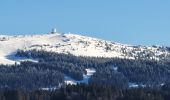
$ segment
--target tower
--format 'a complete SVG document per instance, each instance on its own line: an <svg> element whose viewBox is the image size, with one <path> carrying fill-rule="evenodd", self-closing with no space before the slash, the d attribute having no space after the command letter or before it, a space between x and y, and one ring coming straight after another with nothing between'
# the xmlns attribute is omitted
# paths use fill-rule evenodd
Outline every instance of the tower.
<svg viewBox="0 0 170 100"><path fill-rule="evenodd" d="M57 32L56 28L53 28L51 32L52 34L57 33Z"/></svg>

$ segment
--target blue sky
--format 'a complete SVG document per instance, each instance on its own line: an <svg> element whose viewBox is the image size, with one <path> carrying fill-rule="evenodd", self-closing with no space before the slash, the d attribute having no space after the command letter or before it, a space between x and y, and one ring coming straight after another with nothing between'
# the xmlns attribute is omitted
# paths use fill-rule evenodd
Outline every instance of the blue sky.
<svg viewBox="0 0 170 100"><path fill-rule="evenodd" d="M0 34L26 34L45 33L49 32L52 28L56 27L59 32L69 32L100 38L117 42L129 44L146 45L152 45L156 44L161 45L170 46L170 0L0 0Z"/></svg>

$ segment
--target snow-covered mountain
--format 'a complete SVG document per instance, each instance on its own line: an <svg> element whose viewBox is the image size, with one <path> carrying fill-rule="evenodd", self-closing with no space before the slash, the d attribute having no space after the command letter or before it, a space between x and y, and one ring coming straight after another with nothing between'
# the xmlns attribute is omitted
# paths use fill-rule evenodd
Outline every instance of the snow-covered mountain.
<svg viewBox="0 0 170 100"><path fill-rule="evenodd" d="M66 54L70 53L77 56L81 56L102 57L114 57L130 59L139 59L137 58L149 59L162 60L170 58L170 48L166 47L158 46L139 46L127 45L99 39L73 34L67 33L69 34L60 34L57 33L53 34L33 35L24 35L12 36L0 35L0 64L13 64L18 61L22 60L22 58L18 58L14 56L18 49L25 50L30 50L35 49L40 50L51 51L59 53L66 53Z"/></svg>

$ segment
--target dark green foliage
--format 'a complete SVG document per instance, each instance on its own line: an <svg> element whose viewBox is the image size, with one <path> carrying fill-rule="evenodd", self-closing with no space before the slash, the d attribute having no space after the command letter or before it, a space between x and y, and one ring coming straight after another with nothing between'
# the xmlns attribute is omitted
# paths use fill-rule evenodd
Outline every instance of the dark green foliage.
<svg viewBox="0 0 170 100"><path fill-rule="evenodd" d="M66 86L54 91L40 91L42 90L34 91L26 91L16 90L0 91L0 99L3 100L169 100L170 96L170 90L165 91L163 90L155 90L147 88L140 88L134 89L136 88L128 89L119 89L111 86L103 85L103 86L95 84L91 84L87 85L83 84L78 84L80 85L70 85Z"/></svg>
<svg viewBox="0 0 170 100"><path fill-rule="evenodd" d="M165 62L161 61L162 62L156 61L140 60L122 60L115 63L119 67L118 71L123 73L131 82L140 83L142 83L148 85L156 86L156 85L164 83L169 80L170 74L170 64L169 62Z"/></svg>
<svg viewBox="0 0 170 100"><path fill-rule="evenodd" d="M100 85L112 85L118 88L128 88L128 83L129 81L128 80L123 74L119 72L115 72L113 71L112 73L108 74L100 72L95 73L91 78L90 83L91 83L95 84L93 83Z"/></svg>
<svg viewBox="0 0 170 100"><path fill-rule="evenodd" d="M58 86L59 83L63 83L64 79L64 75L70 76L72 78L76 80L82 80L83 78L83 74L87 73L86 72L85 69L88 68L93 68L97 71L96 72L91 78L89 81L91 83L101 85L108 85L114 86L120 88L127 88L129 82L140 84L143 84L149 87L157 88L161 88L160 84L165 83L169 81L170 73L170 62L165 61L145 60L140 59L136 60L125 59L111 58L106 58L84 57L80 57L74 56L70 54L58 54L53 52L39 51L34 50L30 51L26 51L18 50L16 56L29 58L38 60L39 62L38 63L32 62L23 62L22 61L20 65L9 65L11 66L4 65L0 65L0 88L3 89L15 89L20 88L28 90L33 90L45 87L49 87ZM116 66L116 70L114 69Z"/></svg>
<svg viewBox="0 0 170 100"><path fill-rule="evenodd" d="M38 69L37 65L35 65L30 62L25 62L20 65L17 66L3 67L1 65L0 70L0 88L3 89L17 89L19 88L28 90L33 89L33 90L42 88L49 87L51 86L56 87L61 83L63 82L63 74L57 71L51 70ZM29 66L30 65L32 66Z"/></svg>

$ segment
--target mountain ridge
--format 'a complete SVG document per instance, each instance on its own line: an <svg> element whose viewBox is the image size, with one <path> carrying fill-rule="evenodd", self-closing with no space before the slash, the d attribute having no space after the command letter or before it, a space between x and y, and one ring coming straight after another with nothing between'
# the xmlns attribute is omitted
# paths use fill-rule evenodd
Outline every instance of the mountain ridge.
<svg viewBox="0 0 170 100"><path fill-rule="evenodd" d="M20 59L19 59L15 57L15 53L19 50L26 50L24 51L36 49L37 50L42 50L52 52L69 54L68 53L78 56L102 57L109 58L116 58L114 57L125 59L146 59L161 60L165 60L170 58L170 50L168 47L160 46L143 46L137 45L139 46L133 45L123 44L105 40L74 34L69 33L65 34L56 33L52 34L32 35L22 35L12 36L4 35L0 35L0 64L13 64L16 62L20 62Z"/></svg>

